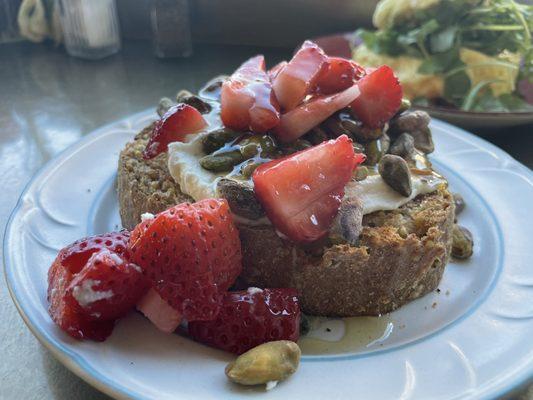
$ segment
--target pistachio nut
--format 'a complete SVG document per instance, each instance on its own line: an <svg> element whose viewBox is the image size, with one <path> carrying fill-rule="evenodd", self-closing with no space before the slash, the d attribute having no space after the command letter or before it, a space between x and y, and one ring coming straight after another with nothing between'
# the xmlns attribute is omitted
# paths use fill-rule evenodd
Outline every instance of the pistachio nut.
<svg viewBox="0 0 533 400"><path fill-rule="evenodd" d="M236 150L215 154L211 154L203 157L199 160L200 165L205 169L210 171L217 172L231 171L234 166L240 163L244 160L240 151Z"/></svg>
<svg viewBox="0 0 533 400"><path fill-rule="evenodd" d="M228 128L224 127L210 132L202 138L202 145L203 149L206 154L210 154L221 148L226 144L236 139L242 135L242 133L234 131Z"/></svg>
<svg viewBox="0 0 533 400"><path fill-rule="evenodd" d="M265 215L264 211L261 205L255 197L253 189L250 185L245 182L240 182L232 179L222 178L217 184L217 191L219 195L227 200L230 208L233 213L248 219L257 220Z"/></svg>
<svg viewBox="0 0 533 400"><path fill-rule="evenodd" d="M160 99L160 100L157 107L157 114L161 117L175 104L171 99L167 97L164 97Z"/></svg>
<svg viewBox="0 0 533 400"><path fill-rule="evenodd" d="M399 156L405 159L410 158L415 150L414 141L413 137L407 133L402 133L393 143L390 147L389 152L391 154Z"/></svg>
<svg viewBox="0 0 533 400"><path fill-rule="evenodd" d="M343 199L337 215L332 224L330 231L330 236L335 239L342 238L346 242L353 245L357 244L362 229L363 211L363 204L357 197L354 196L350 197L346 197Z"/></svg>
<svg viewBox="0 0 533 400"><path fill-rule="evenodd" d="M387 134L383 134L379 139L373 140L364 144L366 159L364 163L366 165L376 165L389 149L390 143L390 139Z"/></svg>
<svg viewBox="0 0 533 400"><path fill-rule="evenodd" d="M459 215L464 209L466 205L463 196L458 193L453 193L453 198L455 206L455 215Z"/></svg>
<svg viewBox="0 0 533 400"><path fill-rule="evenodd" d="M262 344L242 354L235 360L226 366L225 372L230 381L244 385L256 385L285 380L298 369L301 353L300 349L297 344L291 341L282 340Z"/></svg>
<svg viewBox="0 0 533 400"><path fill-rule="evenodd" d="M328 135L325 130L320 127L316 127L312 129L305 135L305 138L309 140L313 145L317 145L331 138Z"/></svg>
<svg viewBox="0 0 533 400"><path fill-rule="evenodd" d="M412 193L412 185L411 174L407 162L402 158L395 155L387 154L381 158L378 168L379 173L385 182L393 189L405 197L409 197Z"/></svg>
<svg viewBox="0 0 533 400"><path fill-rule="evenodd" d="M195 108L202 114L206 114L210 112L212 108L210 104L206 102L199 97L186 90L182 90L176 95L176 99L178 103L184 103L189 105Z"/></svg>
<svg viewBox="0 0 533 400"><path fill-rule="evenodd" d="M368 176L369 172L367 167L360 165L355 169L353 175L356 181L361 181L365 180Z"/></svg>
<svg viewBox="0 0 533 400"><path fill-rule="evenodd" d="M452 257L459 259L466 259L472 256L473 252L473 238L471 232L467 229L457 224L455 224L453 228L452 235Z"/></svg>
<svg viewBox="0 0 533 400"><path fill-rule="evenodd" d="M430 117L426 112L419 110L415 110L413 111L406 111L393 118L390 123L389 132L394 136L398 136L403 133L409 133L413 138L415 147L427 154L428 154L434 151L434 144L432 138L431 131L429 127Z"/></svg>

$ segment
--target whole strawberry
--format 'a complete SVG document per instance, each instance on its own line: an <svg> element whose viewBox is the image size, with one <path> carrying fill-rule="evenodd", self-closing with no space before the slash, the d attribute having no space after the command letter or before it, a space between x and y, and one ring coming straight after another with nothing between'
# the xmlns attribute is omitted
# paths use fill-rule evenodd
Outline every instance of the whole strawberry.
<svg viewBox="0 0 533 400"><path fill-rule="evenodd" d="M231 286L241 271L241 250L238 232L233 223L227 202L222 199L207 199L193 204L185 203L175 206L140 224L134 229L130 242L130 259L141 267L155 289L163 299L188 321L201 320L209 320L215 318L219 311L221 295Z"/></svg>
<svg viewBox="0 0 533 400"><path fill-rule="evenodd" d="M287 288L279 289L266 289L250 288L246 291L232 292L226 293L222 301L222 306L219 314L214 321L206 321L188 322L189 335L195 340L232 353L241 354L256 346L269 341L284 340L297 341L299 337L300 311L296 290Z"/></svg>

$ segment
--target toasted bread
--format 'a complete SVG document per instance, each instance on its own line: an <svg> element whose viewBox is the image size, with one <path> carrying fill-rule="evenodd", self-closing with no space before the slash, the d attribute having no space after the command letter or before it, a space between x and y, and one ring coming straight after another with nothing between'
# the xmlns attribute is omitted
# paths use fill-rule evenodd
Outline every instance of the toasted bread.
<svg viewBox="0 0 533 400"><path fill-rule="evenodd" d="M446 189L442 188L435 192L419 196L396 210L375 212L364 216L362 233L356 246L345 244L337 245L315 244L310 247L298 246L281 238L271 225L250 226L238 224L243 250L243 271L237 284L241 286L276 287L293 287L298 288L302 310L311 315L340 316L377 315L389 312L435 289L440 281L451 252L451 240L454 217L454 203L451 195ZM141 214L147 212L156 213L176 204L194 200L183 193L170 175L167 165L168 154L163 153L151 160L143 160L142 153L152 127L148 127L140 133L121 151L118 168L118 193L122 225L130 230L141 220Z"/></svg>

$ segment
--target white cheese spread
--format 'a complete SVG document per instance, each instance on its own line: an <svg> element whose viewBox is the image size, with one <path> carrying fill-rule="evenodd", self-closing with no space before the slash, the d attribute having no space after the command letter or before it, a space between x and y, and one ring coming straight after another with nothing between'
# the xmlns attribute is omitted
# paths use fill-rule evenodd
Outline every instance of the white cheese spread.
<svg viewBox="0 0 533 400"><path fill-rule="evenodd" d="M201 140L202 134L199 134L194 140L186 143L182 142L174 142L169 144L168 149L169 158L168 159L168 167L171 175L175 181L179 184L181 191L190 196L197 201L208 198L216 197L216 188L218 180L226 174L215 174L203 168L198 161L204 156Z"/></svg>
<svg viewBox="0 0 533 400"><path fill-rule="evenodd" d="M385 210L394 210L407 203L418 195L430 193L436 190L445 180L435 175L412 175L412 194L408 197L403 196L390 187L379 175L370 175L365 180L357 182L349 182L345 188L345 197L355 196L360 199L363 205L363 214L368 214L376 211Z"/></svg>

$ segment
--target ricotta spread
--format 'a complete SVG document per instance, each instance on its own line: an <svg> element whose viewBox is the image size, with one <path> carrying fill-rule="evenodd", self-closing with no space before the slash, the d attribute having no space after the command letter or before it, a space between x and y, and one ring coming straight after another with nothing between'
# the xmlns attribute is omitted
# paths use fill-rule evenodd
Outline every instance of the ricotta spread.
<svg viewBox="0 0 533 400"><path fill-rule="evenodd" d="M394 210L405 204L417 196L423 194L431 193L437 189L439 185L443 184L444 180L437 175L422 175L420 176L412 174L412 194L408 197L403 196L390 187L379 175L370 175L365 180L357 182L349 182L345 188L345 197L355 196L359 198L363 205L363 214L368 214L376 211L385 210Z"/></svg>

